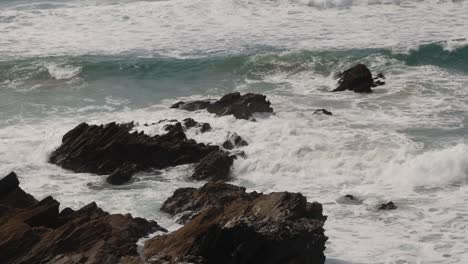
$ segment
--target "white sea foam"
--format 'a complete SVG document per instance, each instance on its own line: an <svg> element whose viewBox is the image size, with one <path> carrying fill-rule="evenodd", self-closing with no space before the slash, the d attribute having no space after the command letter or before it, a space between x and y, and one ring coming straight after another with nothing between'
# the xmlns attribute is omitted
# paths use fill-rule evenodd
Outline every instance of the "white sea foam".
<svg viewBox="0 0 468 264"><path fill-rule="evenodd" d="M254 55L246 64L247 69L267 61L273 70L261 73L236 85L237 92L264 92L272 102L276 115L259 115L256 122L214 116L205 112L186 112L167 108L176 100L196 99L221 96L222 85L206 87L204 94L166 100L149 106L136 102L143 91L123 86L122 91L113 90L121 78L105 87L107 79L97 83L93 91L85 89L58 95L62 84L46 89L34 89L28 86L4 91L12 98L25 98L24 101L2 103L0 126L0 176L14 169L19 175L24 188L40 199L51 194L65 205L77 208L94 200L106 210L132 214L158 220L165 227L173 226L173 220L158 211L163 201L177 188L203 184L186 180L193 166L187 165L152 173L139 173L131 184L117 187L105 184L103 177L87 174L75 174L47 163L47 155L60 144L62 135L81 122L99 124L113 121L151 123L164 119L183 119L189 116L200 122L209 122L214 130L204 134L190 129L188 136L201 142L219 144L225 140L228 132L236 132L250 144L244 150L248 158L235 160L233 171L234 183L259 191L292 191L304 193L309 199L321 202L327 215L326 234L330 237L326 254L330 263L468 263L467 235L468 144L466 140L468 81L467 75L429 65L412 67L383 55L371 55L362 59L374 72L385 72L387 85L376 88L374 94L329 93L336 83L332 75L356 62L352 60L337 61L326 75L315 59L292 61L283 58L295 53L274 53L279 59L270 59L271 54ZM279 1L173 0L166 1L72 1L63 5L46 6L9 4L0 9L0 60L32 56L136 53L140 56L151 56L157 53L164 56L191 57L223 52L239 53L245 50L250 52L270 46L290 50L318 50L386 47L406 51L423 43L443 42L448 51L460 46L466 36L467 2L443 1ZM65 81L80 75L81 69L54 59L54 63L41 64L54 79ZM336 201L345 194L352 194L363 200L363 205L343 205ZM393 200L399 207L397 211L377 212L375 206ZM13 86L28 79L38 66L34 64L19 81L6 80L2 85ZM163 124L136 128L150 134L163 133ZM316 108L325 108L333 112L333 116L311 115ZM74 104L64 103L71 93ZM12 109L19 111L2 115Z"/></svg>
<svg viewBox="0 0 468 264"><path fill-rule="evenodd" d="M228 51L234 53L256 47L260 49L265 46L290 49L341 49L381 47L391 47L397 50L407 50L428 42L453 40L466 37L465 17L468 10L468 3L464 1L401 1L379 0L372 1L330 0L315 0L302 2L278 1L258 1L198 0L190 1L173 0L169 1L135 1L94 3L86 1L75 1L62 7L58 6L51 9L19 9L11 6L0 9L0 30L0 61L13 56L43 56L65 54L109 54L132 53L145 51L147 57L156 53L166 56L197 56ZM314 6L331 8L318 8Z"/></svg>
<svg viewBox="0 0 468 264"><path fill-rule="evenodd" d="M44 67L45 67L52 78L58 80L70 79L74 77L80 73L82 68L78 67L59 63L47 62L49 63L44 63Z"/></svg>
<svg viewBox="0 0 468 264"><path fill-rule="evenodd" d="M75 174L46 163L47 154L60 144L60 136L80 122L85 121L99 124L114 121L135 121L141 124L136 128L151 135L163 133L163 124L145 127L143 123L152 123L162 119L183 119L189 116L200 122L209 122L214 130L203 134L195 130L188 130L188 136L200 142L219 144L225 140L228 132L236 132L249 142L249 146L243 148L248 158L236 160L233 168L234 183L259 191L300 191L311 199L323 203L325 212L329 217L326 227L330 240L326 254L332 258L331 263L340 263L339 259L351 263L461 263L466 260L465 253L466 236L459 236L467 227L463 217L468 211L465 201L467 188L468 146L465 142L454 142L425 149L426 142L415 141L402 129L419 128L436 129L453 125L455 130L460 121L459 117L447 118L439 111L447 100L456 108L467 111L467 104L450 93L425 95L424 90L431 87L417 86L414 92L402 95L402 81L410 76L388 74L392 84L370 97L350 93L330 94L314 88L316 83L332 82L312 74L299 73L285 78L280 72L264 78L271 81L281 78L292 86L285 95L285 88L269 91L268 97L272 102L277 115L257 115L257 122L238 120L229 116L217 118L206 112L188 112L167 108L176 98L146 108L115 110L119 103L125 105L130 102L116 98L108 98L107 103L109 110L98 113L76 109L73 118L52 118L42 121L29 121L0 129L1 160L0 173L16 170L21 177L23 187L40 198L51 194L66 206L79 207L93 200L110 212L130 212L136 215L154 219L167 226L172 226L174 221L158 211L161 204L176 188L202 185L186 179L191 174L192 165L167 169L159 173L143 173L136 176L133 184L116 187L105 184L103 177L86 174ZM350 193L364 200L364 205L344 205L336 202L339 197ZM393 212L376 212L377 204L393 200L400 208ZM310 115L313 110L324 106L333 112L333 116ZM433 76L436 70L429 67L420 67L418 77L423 79L425 74ZM203 98L198 95L177 99L186 100ZM248 85L239 87L240 91L249 90ZM448 85L446 89L455 91L457 87Z"/></svg>

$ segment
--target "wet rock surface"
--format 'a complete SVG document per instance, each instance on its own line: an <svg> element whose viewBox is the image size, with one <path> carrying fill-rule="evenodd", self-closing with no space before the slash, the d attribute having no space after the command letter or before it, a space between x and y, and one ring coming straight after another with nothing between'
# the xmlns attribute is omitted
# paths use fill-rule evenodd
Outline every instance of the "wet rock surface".
<svg viewBox="0 0 468 264"><path fill-rule="evenodd" d="M390 202L382 204L378 206L378 210L394 210L398 208L391 200Z"/></svg>
<svg viewBox="0 0 468 264"><path fill-rule="evenodd" d="M215 150L219 150L218 146L206 145L187 138L181 124L177 123L164 135L149 136L140 131L131 133L132 125L111 123L104 125L91 125L82 123L64 135L61 146L52 152L49 159L50 162L75 172L87 172L101 175L110 174L107 182L119 184L129 180L134 173L153 168L157 169L198 162Z"/></svg>
<svg viewBox="0 0 468 264"><path fill-rule="evenodd" d="M193 128L198 128L201 133L204 133L209 131L212 129L210 123L198 122L191 118L186 118L181 123L176 120L175 119L176 124L169 124L164 126L165 131L170 131L176 127L180 126L183 127L183 130L186 131ZM174 120L170 120L170 122L174 122Z"/></svg>
<svg viewBox="0 0 468 264"><path fill-rule="evenodd" d="M0 214L0 264L22 264L41 263L64 264L86 263L91 264L110 264L119 263L123 257L138 257L136 241L140 238L155 231L166 231L155 222L133 217L130 215L110 214L102 210L93 202L76 211L69 208L59 211L59 202L51 197L38 201L21 189L16 174L12 173L0 181L0 208L4 208Z"/></svg>
<svg viewBox="0 0 468 264"><path fill-rule="evenodd" d="M172 105L171 108L175 108L190 111L202 110L205 109L209 112L217 115L218 116L232 115L239 119L252 119L252 113L272 113L271 103L267 101L265 95L249 93L242 95L237 92L234 93L227 94L218 100L208 100L185 102L181 101Z"/></svg>
<svg viewBox="0 0 468 264"><path fill-rule="evenodd" d="M316 110L311 114L315 115L313 114L318 114L331 115L329 116L333 115L333 113L325 109L318 109Z"/></svg>
<svg viewBox="0 0 468 264"><path fill-rule="evenodd" d="M381 85L385 84L384 82L379 80L375 82L371 72L364 64L359 64L346 70L338 75L339 80L338 81L338 87L332 91L335 92L349 90L358 93L371 93L373 92L371 88ZM376 76L378 78L384 78L381 73Z"/></svg>
<svg viewBox="0 0 468 264"><path fill-rule="evenodd" d="M164 203L162 210L172 215L184 214L180 222L186 222L185 226L170 234L155 237L146 242L144 250L145 257L155 263L177 263L188 260L192 263L265 263L278 264L324 263L325 259L323 252L327 238L324 234L323 225L326 219L323 215L321 203L308 203L305 197L298 193L291 193L285 192L266 194L244 192L245 188L235 186L219 182L211 182L198 189L192 188L185 188L179 189Z"/></svg>
<svg viewBox="0 0 468 264"><path fill-rule="evenodd" d="M233 163L233 158L227 152L220 150L212 152L202 159L195 167L194 172L190 178L194 180L214 180L212 181L222 180L224 181L229 180L230 169Z"/></svg>
<svg viewBox="0 0 468 264"><path fill-rule="evenodd" d="M222 144L223 148L230 150L248 145L248 143L241 137L235 133L231 134L228 134L228 137L226 141Z"/></svg>

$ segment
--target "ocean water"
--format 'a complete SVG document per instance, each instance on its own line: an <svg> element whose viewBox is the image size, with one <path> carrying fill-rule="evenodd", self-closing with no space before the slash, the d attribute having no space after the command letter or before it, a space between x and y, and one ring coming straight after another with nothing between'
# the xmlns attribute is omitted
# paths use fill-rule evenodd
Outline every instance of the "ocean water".
<svg viewBox="0 0 468 264"><path fill-rule="evenodd" d="M128 213L156 220L166 227L176 228L174 220L158 211L162 203L178 187L199 186L204 183L187 181L193 166L181 166L153 173L139 173L131 184L118 187L107 185L103 177L69 172L46 162L48 154L60 145L62 135L81 122L101 124L112 121L150 123L166 118L182 119L188 117L211 124L214 130L203 135L189 130L188 136L202 142L219 144L225 140L228 132L236 132L250 143L244 149L248 158L234 161L233 183L261 192L284 191L302 192L309 200L321 202L328 217L325 227L329 239L326 252L329 264L393 263L468 263L468 17L468 1L442 0L270 0L170 0L164 1L98 0L0 0L0 174L5 175L13 169L19 174L23 188L40 199L51 194L65 206L77 208L93 201L109 212ZM181 99L216 98L233 91L265 93L272 102L276 115L257 115L257 122L214 116L205 112L191 113L167 108L172 103ZM375 73L385 73L387 85L376 88L374 94L330 93L336 84L335 74L359 62L364 63ZM339 203L339 197L351 193L364 201L360 206ZM399 207L393 211L376 211L376 205L392 200ZM333 116L311 115L319 107L333 112ZM161 133L161 127L137 127L149 134Z"/></svg>

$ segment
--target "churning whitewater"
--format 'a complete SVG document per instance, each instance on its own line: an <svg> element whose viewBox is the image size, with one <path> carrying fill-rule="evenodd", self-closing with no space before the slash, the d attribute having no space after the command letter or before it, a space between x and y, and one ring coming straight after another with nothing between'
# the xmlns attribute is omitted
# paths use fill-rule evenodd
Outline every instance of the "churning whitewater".
<svg viewBox="0 0 468 264"><path fill-rule="evenodd" d="M56 0L0 1L0 176L15 171L20 177L22 187L37 198L53 195L65 207L78 208L93 201L108 212L127 213L158 221L161 226L177 228L175 220L159 210L165 200L179 187L200 186L204 183L187 181L194 166L183 165L151 173L139 173L130 184L115 186L106 184L104 178L91 174L70 172L47 162L49 154L59 146L63 135L80 123L137 122L136 130L152 135L163 133L163 124L147 127L142 125L164 119L183 119L189 116L200 122L209 122L213 129L203 134L188 130L187 136L203 143L223 144L229 131L240 135L250 144L243 149L247 158L234 160L233 184L246 187L250 191L268 192L279 191L301 192L311 201L321 202L328 219L325 226L328 239L326 253L328 264L361 263L468 263L468 42L468 1L344 0L175 0L159 1L111 0L100 1ZM208 112L186 112L168 108L176 101L219 97L233 91L263 93L271 102L276 115L255 115L257 122L236 119L232 116L216 117ZM336 74L358 63L364 63L375 73L384 73L387 85L374 88L373 94L330 93L336 86ZM376 211L376 206L391 200L399 207L396 211ZM339 201L345 195L352 195L362 200L362 204L350 204ZM311 114L321 107L333 112L332 116Z"/></svg>

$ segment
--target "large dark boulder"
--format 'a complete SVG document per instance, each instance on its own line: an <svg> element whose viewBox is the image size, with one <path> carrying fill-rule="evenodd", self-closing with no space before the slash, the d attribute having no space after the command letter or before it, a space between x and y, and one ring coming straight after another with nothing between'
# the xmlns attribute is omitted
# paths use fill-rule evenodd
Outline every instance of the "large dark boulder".
<svg viewBox="0 0 468 264"><path fill-rule="evenodd" d="M346 70L338 75L339 80L338 81L338 87L332 91L335 92L349 90L353 91L357 93L372 93L372 87L375 87L379 85L383 85L385 82L379 81L375 82L371 72L364 64L359 64ZM383 77L383 74L377 75Z"/></svg>
<svg viewBox="0 0 468 264"><path fill-rule="evenodd" d="M175 124L165 135L148 136L142 132L131 132L132 127L126 124L111 123L104 125L91 125L82 123L64 135L61 146L52 152L48 161L71 171L93 173L101 175L112 174L107 180L111 183L122 183L129 179L134 172L150 169L160 169L173 166L198 162L213 151L219 150L219 146L212 146L199 143L187 138L180 123Z"/></svg>
<svg viewBox="0 0 468 264"><path fill-rule="evenodd" d="M228 180L229 176L230 169L233 163L233 158L227 152L220 150L214 151L209 154L198 163L195 168L194 172L190 178L196 180Z"/></svg>
<svg viewBox="0 0 468 264"><path fill-rule="evenodd" d="M123 258L139 256L136 243L139 238L156 231L166 231L155 222L139 218L134 218L130 215L110 214L104 211L92 203L76 211L67 208L59 212L59 203L50 196L39 202L16 185L9 183L18 181L17 176L13 173L0 181L0 188L2 192L0 196L0 207L4 209L0 217L0 264L28 264L32 263L73 264L83 263L92 264L110 264L119 263ZM15 200L23 201L23 204L14 203Z"/></svg>
<svg viewBox="0 0 468 264"><path fill-rule="evenodd" d="M272 113L273 109L270 107L271 103L267 101L265 95L249 93L242 95L238 92L226 94L219 100L209 100L185 102L177 102L170 107L190 111L205 109L209 112L217 115L218 116L233 115L239 119L252 119L252 113Z"/></svg>
<svg viewBox="0 0 468 264"><path fill-rule="evenodd" d="M265 263L274 264L297 264L324 263L325 257L323 253L327 238L324 234L323 226L326 219L322 214L322 206L318 203L309 203L304 196L298 193L283 192L266 194L252 193L246 193L244 188L212 181L199 189L189 188L178 189L164 204L162 210L172 215L185 213L184 221L187 223L181 228L168 235L157 236L147 241L144 248L144 256L155 263L179 263L184 262L213 264L217 263L230 264Z"/></svg>

